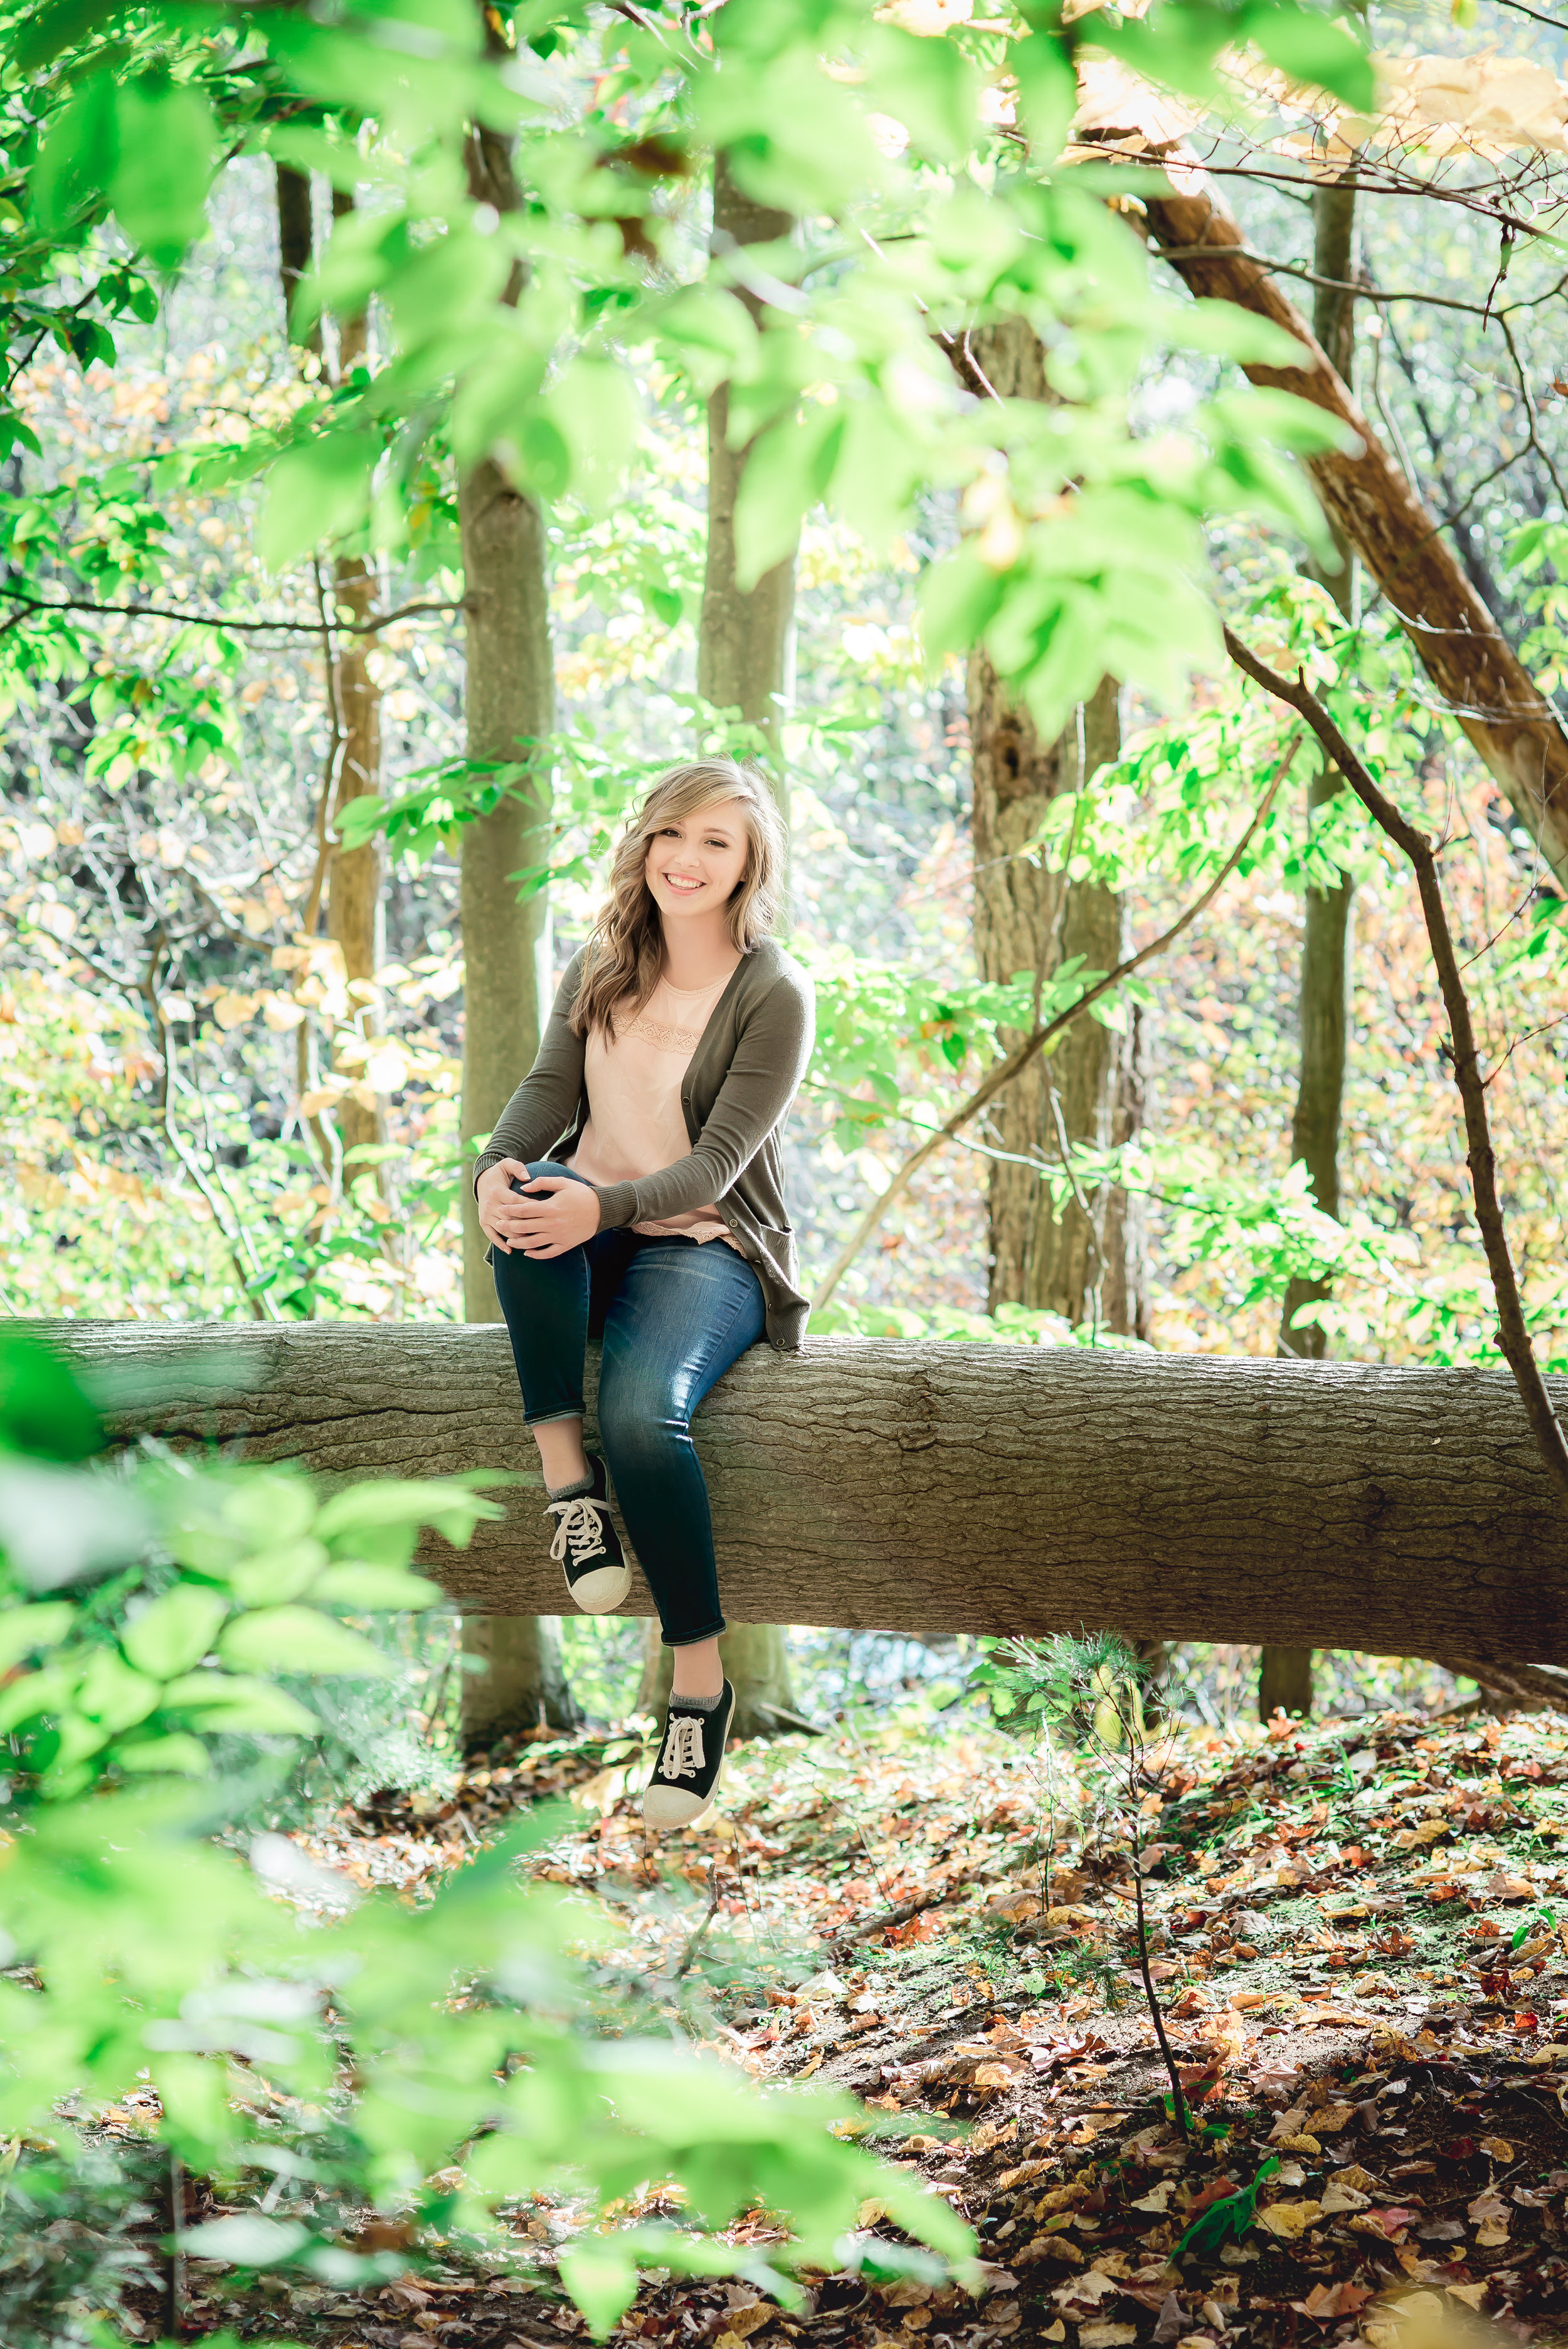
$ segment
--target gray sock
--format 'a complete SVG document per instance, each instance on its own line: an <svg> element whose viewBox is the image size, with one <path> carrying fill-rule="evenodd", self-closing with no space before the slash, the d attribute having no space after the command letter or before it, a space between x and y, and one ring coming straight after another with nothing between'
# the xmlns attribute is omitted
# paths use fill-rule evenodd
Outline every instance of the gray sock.
<svg viewBox="0 0 1568 2349"><path fill-rule="evenodd" d="M672 1694L670 1702L672 1707L678 1707L709 1713L718 1708L723 1699L722 1690L712 1696L681 1695Z"/></svg>
<svg viewBox="0 0 1568 2349"><path fill-rule="evenodd" d="M593 1487L593 1477L591 1470L587 1475L559 1487L546 1485L548 1498L553 1502L572 1499L592 1494Z"/></svg>

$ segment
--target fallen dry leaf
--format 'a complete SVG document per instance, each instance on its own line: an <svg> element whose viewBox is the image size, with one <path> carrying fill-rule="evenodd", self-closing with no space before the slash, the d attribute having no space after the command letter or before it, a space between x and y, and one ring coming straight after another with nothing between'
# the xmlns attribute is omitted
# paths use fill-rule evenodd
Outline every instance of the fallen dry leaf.
<svg viewBox="0 0 1568 2349"><path fill-rule="evenodd" d="M1281 2240L1295 2241L1323 2216L1322 2205L1317 2200L1304 2199L1274 2203L1258 2210L1255 2224Z"/></svg>
<svg viewBox="0 0 1568 2349"><path fill-rule="evenodd" d="M1029 2265L1047 2260L1073 2268L1084 2266L1084 2256L1070 2240L1059 2234L1042 2234L1035 2238L1015 2255L1018 2265Z"/></svg>
<svg viewBox="0 0 1568 2349"><path fill-rule="evenodd" d="M1495 2189L1488 2189L1474 2198L1468 2206L1468 2217L1478 2230L1476 2240L1479 2248L1486 2249L1496 2248L1507 2241L1511 2214L1508 2206Z"/></svg>

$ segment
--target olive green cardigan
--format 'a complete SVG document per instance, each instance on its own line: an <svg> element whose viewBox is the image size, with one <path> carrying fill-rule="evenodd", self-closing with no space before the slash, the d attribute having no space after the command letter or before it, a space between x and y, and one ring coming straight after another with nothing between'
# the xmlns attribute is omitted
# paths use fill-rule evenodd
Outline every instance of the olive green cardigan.
<svg viewBox="0 0 1568 2349"><path fill-rule="evenodd" d="M768 1340L782 1351L799 1350L810 1306L798 1288L795 1241L784 1202L781 1139L785 1122L809 1061L814 1040L814 1002L810 977L778 944L767 940L742 957L714 1009L682 1081L681 1100L691 1148L690 1154L648 1177L598 1187L601 1230L658 1220L713 1204L758 1276L765 1296ZM586 955L581 949L565 970L536 1061L507 1105L476 1165L474 1179L503 1158L530 1162L569 1159L587 1119L583 1040L569 1024Z"/></svg>

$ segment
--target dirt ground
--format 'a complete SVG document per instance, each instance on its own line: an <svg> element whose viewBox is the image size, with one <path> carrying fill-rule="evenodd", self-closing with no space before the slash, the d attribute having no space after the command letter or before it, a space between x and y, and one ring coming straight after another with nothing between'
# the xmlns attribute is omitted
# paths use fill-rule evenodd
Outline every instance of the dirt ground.
<svg viewBox="0 0 1568 2349"><path fill-rule="evenodd" d="M529 1806L559 1803L531 1868L579 1897L602 2013L676 2029L762 2080L814 2079L854 2091L889 2158L913 2168L971 2220L985 2263L980 2292L878 2271L876 2243L892 2233L874 2201L838 2273L805 2275L803 2304L785 2312L750 2285L649 2279L621 2334L726 2349L870 2349L889 2342L960 2349L1016 2338L1087 2349L1221 2349L1357 2341L1387 2349L1390 2294L1462 2324L1484 2313L1517 2339L1555 2339L1568 2319L1568 1718L1438 1721L1388 1714L1316 1729L1175 1733L1157 1748L1140 1817L1150 1974L1190 2115L1181 2135L1140 1970L1128 1830L1072 1763L993 1731L912 1718L733 1754L720 1814L696 1830L649 1845L635 1812L642 1756L629 1738L509 1745L472 1764L450 1794L382 1795L305 1843L359 1883L419 1891ZM351 2349L491 2349L583 2338L586 2328L554 2281L553 2254L594 2214L542 2197L505 2214L515 2250L477 2267L459 2261L364 2295L272 2283L242 2294L217 2271L191 2272L184 2330ZM741 2241L780 2238L762 2209L733 2231ZM655 2192L625 2214L679 2216Z"/></svg>

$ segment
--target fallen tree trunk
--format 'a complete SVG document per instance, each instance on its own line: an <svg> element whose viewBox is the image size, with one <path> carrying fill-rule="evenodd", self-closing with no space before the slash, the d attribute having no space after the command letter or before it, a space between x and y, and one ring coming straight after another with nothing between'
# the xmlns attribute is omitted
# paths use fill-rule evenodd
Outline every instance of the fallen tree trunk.
<svg viewBox="0 0 1568 2349"><path fill-rule="evenodd" d="M695 1424L709 1479L727 1611L737 1620L1032 1636L1113 1624L1132 1638L1219 1640L1465 1659L1464 1668L1568 1666L1568 1538L1511 1379L1501 1371L824 1339L789 1357L756 1348L717 1387ZM505 1331L476 1325L168 1325L60 1322L35 1326L106 1384L113 1434L239 1445L252 1460L302 1459L335 1476L520 1467L531 1455ZM504 1491L506 1522L480 1527L469 1552L435 1546L428 1562L463 1607L517 1616L560 1605L536 1489ZM1517 1692L1556 1692L1550 1674L1513 1672ZM639 1583L632 1609L652 1611Z"/></svg>
<svg viewBox="0 0 1568 2349"><path fill-rule="evenodd" d="M1437 521L1385 449L1301 316L1263 264L1246 251L1241 227L1205 173L1183 154L1170 151L1163 158L1171 192L1142 198L1150 232L1195 295L1222 298L1272 320L1303 343L1311 357L1304 367L1247 366L1250 381L1287 390L1331 413L1354 430L1360 445L1356 453L1326 452L1307 460L1325 512L1342 537L1360 554L1405 630L1429 678L1559 877L1568 881L1568 740L1555 713L1467 576ZM1092 136L1108 139L1140 128L1109 119L1094 123Z"/></svg>

